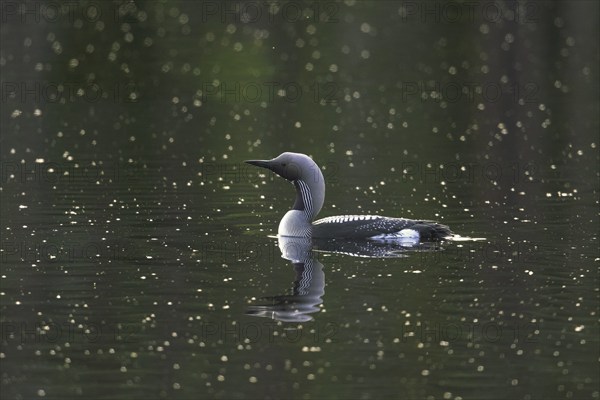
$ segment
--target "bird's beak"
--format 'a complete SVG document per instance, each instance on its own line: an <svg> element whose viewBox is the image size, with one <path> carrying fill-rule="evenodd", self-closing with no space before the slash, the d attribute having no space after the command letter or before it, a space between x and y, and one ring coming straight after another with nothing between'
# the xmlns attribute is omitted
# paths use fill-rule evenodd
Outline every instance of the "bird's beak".
<svg viewBox="0 0 600 400"><path fill-rule="evenodd" d="M271 165L270 166L270 161L266 160L246 160L245 163L249 163L248 164L260 167L270 169Z"/></svg>

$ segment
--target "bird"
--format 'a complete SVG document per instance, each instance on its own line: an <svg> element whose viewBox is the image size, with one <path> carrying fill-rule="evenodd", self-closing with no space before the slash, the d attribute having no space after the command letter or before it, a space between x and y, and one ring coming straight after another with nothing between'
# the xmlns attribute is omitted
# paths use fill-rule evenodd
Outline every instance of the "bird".
<svg viewBox="0 0 600 400"><path fill-rule="evenodd" d="M381 242L392 242L410 246L425 242L438 241L451 238L453 233L448 226L432 221L390 217L375 215L345 215L331 216L315 220L323 206L325 198L325 181L321 170L312 158L302 153L285 152L270 160L246 160L245 163L267 169L292 183L297 191L293 206L281 219L278 229L278 236L320 239L349 240L365 240Z"/></svg>

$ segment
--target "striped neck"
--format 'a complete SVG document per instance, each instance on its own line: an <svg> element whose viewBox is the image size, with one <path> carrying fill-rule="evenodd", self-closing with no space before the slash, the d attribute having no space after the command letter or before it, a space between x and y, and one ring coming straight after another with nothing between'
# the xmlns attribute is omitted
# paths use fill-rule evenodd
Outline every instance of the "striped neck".
<svg viewBox="0 0 600 400"><path fill-rule="evenodd" d="M296 189L296 198L292 210L301 211L305 216L308 222L312 222L319 212L323 204L324 196L324 183L311 189L311 185L300 179L293 181L293 183ZM313 191L320 189L322 189L320 194Z"/></svg>

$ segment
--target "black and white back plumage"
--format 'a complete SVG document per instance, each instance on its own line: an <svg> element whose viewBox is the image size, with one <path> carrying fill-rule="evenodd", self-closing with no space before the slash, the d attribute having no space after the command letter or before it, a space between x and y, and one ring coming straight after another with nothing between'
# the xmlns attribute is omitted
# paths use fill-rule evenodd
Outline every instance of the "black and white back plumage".
<svg viewBox="0 0 600 400"><path fill-rule="evenodd" d="M422 220L415 220L400 218L395 218L372 215L344 215L328 217L318 220L313 223L313 238L328 238L365 239L387 241L399 239L406 237L411 237L411 231L417 232L420 240L440 240L452 235L449 227L432 221Z"/></svg>

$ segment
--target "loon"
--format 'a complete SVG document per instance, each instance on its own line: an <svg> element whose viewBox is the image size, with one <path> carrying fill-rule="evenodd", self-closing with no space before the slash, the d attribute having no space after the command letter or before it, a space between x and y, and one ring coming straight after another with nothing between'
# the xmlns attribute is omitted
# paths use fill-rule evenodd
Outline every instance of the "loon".
<svg viewBox="0 0 600 400"><path fill-rule="evenodd" d="M280 222L278 229L278 237L295 237L323 239L368 240L417 244L421 241L437 241L454 236L449 227L433 221L386 217L375 215L344 215L327 217L314 221L323 206L325 197L325 184L323 175L317 164L305 154L289 152L285 152L272 160L246 160L248 164L268 169L292 183L296 190L296 198L291 210L286 213Z"/></svg>

